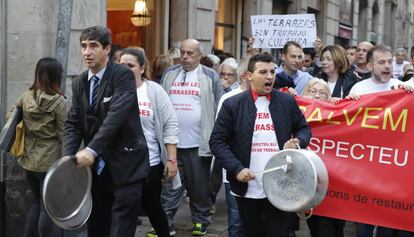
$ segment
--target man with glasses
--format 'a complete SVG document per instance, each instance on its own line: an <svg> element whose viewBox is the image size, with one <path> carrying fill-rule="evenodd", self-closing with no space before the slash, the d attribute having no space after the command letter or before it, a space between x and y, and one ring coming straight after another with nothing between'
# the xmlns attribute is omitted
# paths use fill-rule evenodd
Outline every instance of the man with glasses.
<svg viewBox="0 0 414 237"><path fill-rule="evenodd" d="M199 236L204 236L207 232L207 227L211 221L210 206L210 191L208 186L210 165L212 156L208 143L214 124L214 118L216 111L218 101L223 93L217 73L211 69L200 64L202 53L201 44L196 39L187 39L182 42L180 49L181 54L180 59L180 64L174 65L167 69L161 80L161 84L170 97L177 116L180 131L179 136L179 142L177 145L177 163L183 186L175 191L168 187L163 190L162 198L163 205L169 219L170 231L171 235L175 234L174 222L173 218L180 205L181 199L183 197L184 187L186 188L190 198L190 208L193 222L192 235Z"/></svg>

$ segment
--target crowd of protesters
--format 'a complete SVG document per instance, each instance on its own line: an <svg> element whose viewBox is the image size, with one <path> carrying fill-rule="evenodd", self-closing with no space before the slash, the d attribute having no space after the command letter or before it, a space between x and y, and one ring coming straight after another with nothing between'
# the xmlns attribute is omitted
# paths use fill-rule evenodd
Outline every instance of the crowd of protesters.
<svg viewBox="0 0 414 237"><path fill-rule="evenodd" d="M393 55L390 48L363 41L354 46L326 45L318 38L312 48L303 48L298 42L288 41L281 51L282 64L277 65L271 54L253 48L253 38L249 38L246 57L238 60L232 55L221 50L205 53L197 39L187 39L181 42L180 47L158 56L150 64L143 48L125 48L111 44L109 31L103 27L91 27L82 32L80 40L84 62L88 69L73 84L74 98L64 127L59 111L51 121L57 121L56 139L66 155L75 155L80 165L102 168L93 177L94 186L92 193L95 207L88 225L89 236L134 236L131 219L137 218L139 209L144 209L153 227L145 237L176 236L174 217L185 195L189 197L193 236L205 236L214 210L215 195L211 193L210 166L219 165L219 171L211 175L221 175L224 184L228 214L228 233L230 237L283 237L294 237L299 224L296 214L281 211L270 204L263 190L262 176L254 173L264 169L267 160L278 151L287 148L306 148L312 133L293 96L298 96L335 103L344 98L358 100L360 95L398 88L411 92L414 82L413 54L408 63L405 48L396 49ZM24 109L28 138L33 131L30 127L29 105L43 106L37 102L43 98L64 101L59 88L60 77L54 78L52 72L37 72L35 82L18 103ZM29 166L31 160L39 159L26 148L26 155L19 162L27 171L27 176L36 194L35 209L28 217L25 236L35 236L28 232L38 232L47 237L35 226L39 218L40 189L48 164L39 168ZM313 215L307 222L312 237L343 237L345 220ZM357 237L413 237L414 233L382 227L357 223ZM128 147L127 138L139 142L139 159L133 165L108 157L120 153L115 146ZM276 145L266 155L250 149L253 143L263 141ZM83 121L83 116L95 117L96 125ZM262 120L250 114L261 113L271 115ZM256 125L265 125L272 129L253 129ZM53 83L38 79L42 77L57 80ZM42 67L41 63L52 59L42 59L37 67ZM85 148L77 151L83 140ZM118 135L119 141L112 141L114 135ZM135 136L129 136L130 131L136 131ZM64 108L63 104L50 111ZM51 115L42 110L45 118ZM130 151L129 158L136 159ZM54 225L47 218L47 225ZM127 195L137 195L133 199ZM286 111L282 116L280 110Z"/></svg>

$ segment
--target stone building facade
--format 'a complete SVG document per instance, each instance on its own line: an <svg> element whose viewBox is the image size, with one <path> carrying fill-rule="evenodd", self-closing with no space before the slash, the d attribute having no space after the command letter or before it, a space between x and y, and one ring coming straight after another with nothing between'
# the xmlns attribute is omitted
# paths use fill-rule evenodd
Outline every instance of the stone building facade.
<svg viewBox="0 0 414 237"><path fill-rule="evenodd" d="M405 48L409 52L412 45L412 39L414 35L414 1L406 0L301 0L295 1L275 0L273 4L282 6L287 5L285 13L315 13L317 18L318 26L318 34L326 45L331 44L338 43L344 46L356 45L360 41L368 41L376 43L382 43L391 46L393 49L401 47Z"/></svg>

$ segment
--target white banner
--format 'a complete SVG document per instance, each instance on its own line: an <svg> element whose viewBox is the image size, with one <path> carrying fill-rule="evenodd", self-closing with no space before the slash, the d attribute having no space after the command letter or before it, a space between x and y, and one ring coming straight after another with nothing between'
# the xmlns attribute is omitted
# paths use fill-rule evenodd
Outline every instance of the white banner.
<svg viewBox="0 0 414 237"><path fill-rule="evenodd" d="M312 48L313 44L316 39L316 22L314 14L290 14L286 15L261 15L251 16L251 20L252 36L254 40L253 48L282 48L287 41L296 41L304 48Z"/></svg>

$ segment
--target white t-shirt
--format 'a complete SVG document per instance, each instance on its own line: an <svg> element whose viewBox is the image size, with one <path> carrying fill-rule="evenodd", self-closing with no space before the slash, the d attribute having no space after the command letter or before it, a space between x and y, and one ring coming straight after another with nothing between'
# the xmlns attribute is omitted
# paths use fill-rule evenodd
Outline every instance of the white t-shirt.
<svg viewBox="0 0 414 237"><path fill-rule="evenodd" d="M179 134L179 142L177 145L178 148L190 148L199 147L201 139L201 108L200 85L198 77L198 70L201 70L199 65L197 68L192 71L186 72L182 71L177 76L171 87L169 92L172 103L177 116L180 133Z"/></svg>
<svg viewBox="0 0 414 237"><path fill-rule="evenodd" d="M279 148L276 135L274 126L269 109L269 105L270 101L264 96L259 96L255 103L257 110L257 112L252 141L252 146L250 164L249 170L253 173L259 172L264 170L267 163L274 154L279 151ZM247 192L245 196L246 198L261 199L266 198L266 196L263 187L263 180L262 182L263 175L257 175L254 180L248 181L248 187Z"/></svg>
<svg viewBox="0 0 414 237"><path fill-rule="evenodd" d="M411 78L411 79L405 82L404 83L404 84L409 86L414 87L414 77Z"/></svg>
<svg viewBox="0 0 414 237"><path fill-rule="evenodd" d="M218 113L219 113L223 103L226 99L242 92L244 91L239 87L239 88L234 89L228 92L223 95L222 96L219 101L218 104L216 117L217 119Z"/></svg>
<svg viewBox="0 0 414 237"><path fill-rule="evenodd" d="M220 99L218 103L218 107L216 117L216 119L219 113L223 103L226 99L242 92L244 91L239 87L237 88L232 90L224 94ZM223 181L224 183L228 183L228 180L226 178L226 170L224 169L222 169L223 175Z"/></svg>
<svg viewBox="0 0 414 237"><path fill-rule="evenodd" d="M140 119L142 128L146 139L149 152L149 156L150 166L154 166L159 164L161 162L159 145L156 137L155 128L155 120L153 111L154 105L149 99L147 92L147 82L144 81L142 85L137 89L137 94L139 109Z"/></svg>
<svg viewBox="0 0 414 237"><path fill-rule="evenodd" d="M354 85L351 89L351 90L349 94L363 95L364 94L374 93L384 91L391 90L392 85L393 86L397 87L400 83L401 85L403 83L399 80L391 78L388 82L389 83L378 83L374 82L372 77L365 80L359 82Z"/></svg>
<svg viewBox="0 0 414 237"><path fill-rule="evenodd" d="M329 82L329 80L327 83L331 93L332 94L336 85L336 82L338 81L333 82Z"/></svg>
<svg viewBox="0 0 414 237"><path fill-rule="evenodd" d="M397 64L395 60L393 62L393 77L395 78L399 78L403 73L403 69L404 65L409 64L409 62L404 60L402 64Z"/></svg>

